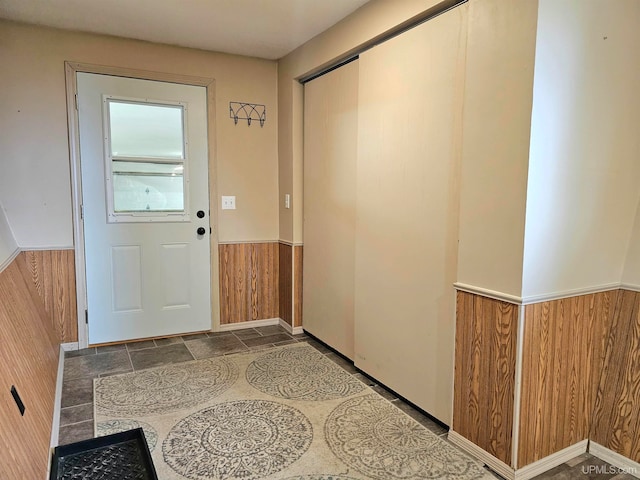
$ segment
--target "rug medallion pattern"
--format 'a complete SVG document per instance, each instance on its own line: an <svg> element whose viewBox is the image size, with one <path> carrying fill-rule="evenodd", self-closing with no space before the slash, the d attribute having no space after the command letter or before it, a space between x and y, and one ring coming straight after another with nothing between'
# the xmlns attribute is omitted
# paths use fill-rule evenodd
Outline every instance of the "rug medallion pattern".
<svg viewBox="0 0 640 480"><path fill-rule="evenodd" d="M432 433L377 394L369 394L348 400L341 404L330 414L325 426L325 438L332 451L348 465L373 478L413 480L460 477L469 478L482 478L486 472L474 461L461 455Z"/></svg>
<svg viewBox="0 0 640 480"><path fill-rule="evenodd" d="M157 415L194 406L219 395L230 387L238 378L238 368L236 364L223 357L195 362L183 363L145 370L128 375L123 375L101 378L95 387L95 408L98 413L127 417Z"/></svg>
<svg viewBox="0 0 640 480"><path fill-rule="evenodd" d="M257 389L270 395L287 399L321 401L346 397L365 390L366 386L333 362L323 362L324 356L314 349L301 347L271 352L260 356L249 365L246 375L248 382Z"/></svg>
<svg viewBox="0 0 640 480"><path fill-rule="evenodd" d="M115 419L96 423L96 436L104 436L129 430L138 428L142 428L144 433L145 438L150 451L153 452L156 446L158 438L158 435L156 431L152 426L145 422L129 419Z"/></svg>
<svg viewBox="0 0 640 480"><path fill-rule="evenodd" d="M357 480L355 478L339 475L300 475L302 476L289 477L283 480Z"/></svg>
<svg viewBox="0 0 640 480"><path fill-rule="evenodd" d="M97 436L142 426L150 448L159 479L168 480L419 480L440 478L455 480L494 479L479 464L428 430L305 342L260 351L235 354L94 379L95 431Z"/></svg>
<svg viewBox="0 0 640 480"><path fill-rule="evenodd" d="M248 480L262 478L282 470L297 460L308 450L313 438L313 428L308 419L297 409L275 402L260 400L248 400L224 403L198 412L180 421L170 432L163 444L163 455L165 462L184 477L194 480L219 479L223 480L240 478Z"/></svg>

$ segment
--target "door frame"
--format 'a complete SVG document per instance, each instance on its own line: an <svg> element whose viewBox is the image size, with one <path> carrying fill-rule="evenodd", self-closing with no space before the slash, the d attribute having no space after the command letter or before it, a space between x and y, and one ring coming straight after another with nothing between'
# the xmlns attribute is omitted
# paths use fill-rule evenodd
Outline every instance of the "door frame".
<svg viewBox="0 0 640 480"><path fill-rule="evenodd" d="M210 223L212 230L210 237L210 254L211 326L213 331L218 331L220 327L218 237L217 174L215 122L216 118L215 91L215 79L211 78L141 70L126 68L65 61L65 78L71 178L76 284L76 298L78 318L78 348L86 348L88 344L88 327L84 313L87 307L86 290L86 274L84 240L84 228L82 216L82 188L80 162L79 120L77 106L77 91L76 74L80 72L124 77L196 86L202 86L206 88L208 164L209 180L209 199Z"/></svg>

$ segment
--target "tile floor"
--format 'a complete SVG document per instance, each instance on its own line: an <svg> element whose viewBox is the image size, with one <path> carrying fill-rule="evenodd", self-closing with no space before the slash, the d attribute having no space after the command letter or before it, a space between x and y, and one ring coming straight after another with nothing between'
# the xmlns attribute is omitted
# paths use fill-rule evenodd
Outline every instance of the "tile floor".
<svg viewBox="0 0 640 480"><path fill-rule="evenodd" d="M407 403L388 390L357 370L352 363L335 353L320 342L305 334L292 335L280 326L267 326L234 331L189 335L93 348L66 352L65 357L59 439L61 445L93 437L93 378L209 357L262 349L299 342L307 342L327 357L358 378L424 426L446 440L447 429ZM571 480L575 479L604 480L633 480L633 476L619 472L606 463L588 454L584 454L541 475L535 479Z"/></svg>
<svg viewBox="0 0 640 480"><path fill-rule="evenodd" d="M65 444L93 437L93 379L97 377L129 372L168 364L212 357L213 356L250 351L305 341L349 372L357 377L429 429L438 435L446 435L447 429L412 407L358 371L352 363L306 334L291 335L280 326L267 326L234 331L192 335L128 343L66 352L65 357L59 439L59 444Z"/></svg>

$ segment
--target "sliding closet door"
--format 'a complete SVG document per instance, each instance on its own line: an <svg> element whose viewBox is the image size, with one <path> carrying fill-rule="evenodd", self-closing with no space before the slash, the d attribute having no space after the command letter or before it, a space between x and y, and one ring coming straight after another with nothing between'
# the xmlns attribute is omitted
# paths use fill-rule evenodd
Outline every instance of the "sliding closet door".
<svg viewBox="0 0 640 480"><path fill-rule="evenodd" d="M353 358L354 333L354 286L355 202L357 139L358 62L357 60L305 84L304 145L304 237L303 314L305 330L322 340L349 358Z"/></svg>
<svg viewBox="0 0 640 480"><path fill-rule="evenodd" d="M454 288L457 248L459 147L464 69L467 8L464 4L362 54L359 63L358 138L355 265L355 362L358 367L447 424L451 420L454 346Z"/></svg>

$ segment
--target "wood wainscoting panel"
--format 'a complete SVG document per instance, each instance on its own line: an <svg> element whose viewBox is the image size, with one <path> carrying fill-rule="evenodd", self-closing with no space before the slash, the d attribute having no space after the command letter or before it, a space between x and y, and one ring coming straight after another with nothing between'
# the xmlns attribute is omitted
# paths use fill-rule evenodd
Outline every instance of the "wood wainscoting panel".
<svg viewBox="0 0 640 480"><path fill-rule="evenodd" d="M60 250L23 251L19 256L20 267L26 268L26 278L34 284L60 343L78 342L78 323L77 312L74 250Z"/></svg>
<svg viewBox="0 0 640 480"><path fill-rule="evenodd" d="M279 289L280 293L279 304L279 317L289 325L292 325L293 319L292 298L293 265L292 246L283 243L279 243Z"/></svg>
<svg viewBox="0 0 640 480"><path fill-rule="evenodd" d="M24 275L24 269L19 266L21 257L17 257L0 275L0 336L2 343L0 350L0 416L2 423L0 430L0 477L10 479L30 479L45 478L47 470L54 405L59 351L59 340L38 293L30 278ZM9 391L14 384L26 408L22 417Z"/></svg>
<svg viewBox="0 0 640 480"><path fill-rule="evenodd" d="M590 435L590 439L607 448L636 462L640 462L640 293L626 290L619 290L617 301L613 310L611 325L606 340L606 351L599 381L593 410L593 419Z"/></svg>
<svg viewBox="0 0 640 480"><path fill-rule="evenodd" d="M302 327L303 303L303 246L294 246L294 296L293 294L294 304L293 308L294 314L294 327Z"/></svg>
<svg viewBox="0 0 640 480"><path fill-rule="evenodd" d="M603 360L605 333L608 327L611 309L618 291L603 292L526 305L523 341L522 380L518 458L518 469L588 438L595 390L594 385L597 380Z"/></svg>
<svg viewBox="0 0 640 480"><path fill-rule="evenodd" d="M224 244L219 245L220 281L220 302L221 324L237 323L254 320L277 318L279 307L279 248L276 242L256 243Z"/></svg>
<svg viewBox="0 0 640 480"><path fill-rule="evenodd" d="M453 430L505 463L511 466L516 346L516 340L518 320L518 306L509 303L459 291L457 295Z"/></svg>

